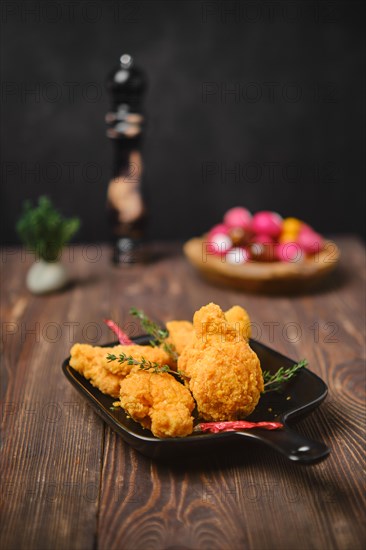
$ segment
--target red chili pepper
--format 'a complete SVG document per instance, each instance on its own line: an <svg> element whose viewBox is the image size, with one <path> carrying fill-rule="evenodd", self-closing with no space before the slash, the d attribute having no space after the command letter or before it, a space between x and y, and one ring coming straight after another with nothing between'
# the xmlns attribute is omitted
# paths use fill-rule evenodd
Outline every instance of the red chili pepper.
<svg viewBox="0 0 366 550"><path fill-rule="evenodd" d="M194 431L203 432L219 433L220 432L235 431L243 429L250 429L259 428L269 430L274 430L283 428L283 424L278 422L268 422L264 421L260 422L238 421L228 421L224 422L213 422L201 423L197 425L194 429Z"/></svg>
<svg viewBox="0 0 366 550"><path fill-rule="evenodd" d="M119 342L122 345L129 345L133 344L132 340L128 337L126 333L113 321L108 319L103 319L103 320L108 327L117 335Z"/></svg>

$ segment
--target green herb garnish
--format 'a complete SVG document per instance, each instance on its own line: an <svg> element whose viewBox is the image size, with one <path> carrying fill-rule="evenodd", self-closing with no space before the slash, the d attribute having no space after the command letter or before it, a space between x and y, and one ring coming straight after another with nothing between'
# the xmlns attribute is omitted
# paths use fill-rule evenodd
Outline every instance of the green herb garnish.
<svg viewBox="0 0 366 550"><path fill-rule="evenodd" d="M154 372L155 373L168 373L177 376L181 378L188 378L180 371L175 371L171 369L168 365L164 364L162 365L156 362L148 360L143 357L139 360L136 359L131 356L127 356L126 354L122 353L118 356L108 353L107 358L108 362L115 361L117 360L120 364L121 363L127 362L128 365L138 366L141 370Z"/></svg>
<svg viewBox="0 0 366 550"><path fill-rule="evenodd" d="M33 208L30 201L26 201L23 205L23 211L21 216L16 225L16 229L21 240L28 249L35 253L37 257L47 262L53 262L59 259L60 253L65 245L79 228L80 224L80 220L76 218L65 219L55 208L47 197L43 196L38 199L38 205Z"/></svg>
<svg viewBox="0 0 366 550"><path fill-rule="evenodd" d="M272 374L268 371L263 371L264 387L264 393L271 391L276 391L280 389L281 385L289 380L295 376L298 372L300 370L308 365L308 361L305 359L291 367L286 369L282 367L274 374Z"/></svg>
<svg viewBox="0 0 366 550"><path fill-rule="evenodd" d="M165 341L170 333L160 327L150 319L146 316L144 312L133 307L130 310L130 314L137 318L140 322L141 326L145 331L148 334L153 337L153 340L150 340L150 345L154 347L160 346L177 362L178 355L173 345Z"/></svg>

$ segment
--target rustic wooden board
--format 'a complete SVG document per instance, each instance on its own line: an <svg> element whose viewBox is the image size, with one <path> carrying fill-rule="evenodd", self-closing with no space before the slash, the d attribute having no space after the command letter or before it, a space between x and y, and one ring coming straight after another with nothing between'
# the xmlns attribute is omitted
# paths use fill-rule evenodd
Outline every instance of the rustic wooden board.
<svg viewBox="0 0 366 550"><path fill-rule="evenodd" d="M24 289L24 274L31 258L22 259L19 251L2 257L2 337L3 351L1 372L2 426L1 472L2 548L119 549L281 549L357 549L363 547L365 537L363 476L364 370L363 312L365 280L363 246L355 239L337 239L342 253L340 269L330 278L328 291L289 298L250 295L211 286L203 281L183 258L178 245L164 245L163 256L151 265L117 269L110 266L108 248L75 247L65 255L77 283L57 296L33 297ZM330 457L316 466L301 467L260 446L245 447L237 456L220 455L169 463L157 463L136 453L97 418L63 377L60 366L73 342L106 343L112 337L100 320L106 316L112 317L135 335L137 330L127 312L132 305L146 309L146 313L163 322L173 318L190 318L195 309L213 300L226 308L238 302L248 308L254 324L254 337L295 359L307 358L313 371L320 375L329 386L329 396L324 404L296 428L305 435L322 440L333 449Z"/></svg>

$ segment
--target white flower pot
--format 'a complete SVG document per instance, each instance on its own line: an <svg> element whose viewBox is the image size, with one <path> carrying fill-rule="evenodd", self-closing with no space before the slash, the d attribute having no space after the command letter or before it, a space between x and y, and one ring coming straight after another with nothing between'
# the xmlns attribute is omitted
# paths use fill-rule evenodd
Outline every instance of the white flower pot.
<svg viewBox="0 0 366 550"><path fill-rule="evenodd" d="M61 262L47 262L43 260L39 260L32 265L27 274L26 281L27 288L34 294L43 294L52 292L63 288L69 280L69 276L65 267Z"/></svg>

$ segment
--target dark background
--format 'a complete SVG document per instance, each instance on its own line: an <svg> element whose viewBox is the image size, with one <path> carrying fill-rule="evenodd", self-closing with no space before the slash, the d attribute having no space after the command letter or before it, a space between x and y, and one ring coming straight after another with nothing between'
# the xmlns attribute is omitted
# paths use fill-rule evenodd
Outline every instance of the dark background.
<svg viewBox="0 0 366 550"><path fill-rule="evenodd" d="M323 233L364 232L364 28L362 2L259 2L130 2L55 1L1 2L1 14L3 53L1 99L2 121L2 199L1 204L2 242L17 243L14 226L24 199L48 194L66 215L79 215L84 223L76 238L82 241L106 240L107 234L104 205L107 185L112 166L112 145L105 136L104 116L110 103L104 88L105 75L113 68L122 53L129 52L146 71L150 81L145 105L149 120L144 146L145 185L150 197L150 235L154 238L186 238L203 232L219 220L227 208L243 204L253 211L269 209L303 218ZM236 175L225 172L235 167Z"/></svg>

